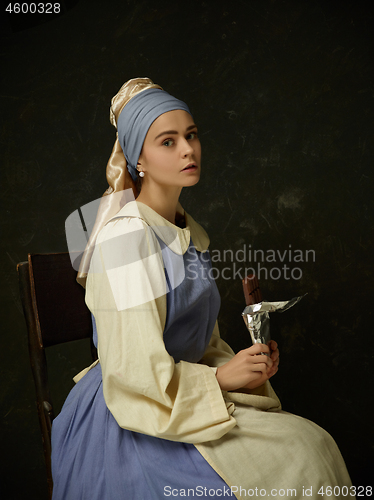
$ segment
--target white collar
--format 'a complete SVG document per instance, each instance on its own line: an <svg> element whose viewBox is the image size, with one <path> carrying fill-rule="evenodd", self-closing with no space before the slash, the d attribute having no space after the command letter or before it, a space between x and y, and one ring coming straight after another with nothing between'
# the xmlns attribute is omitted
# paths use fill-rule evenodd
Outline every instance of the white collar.
<svg viewBox="0 0 374 500"><path fill-rule="evenodd" d="M187 250L189 246L191 237L196 250L204 252L208 249L210 241L206 232L183 208L178 201L177 212L185 217L186 227L181 228L167 220L147 205L138 201L134 200L129 202L114 216L108 222L117 218L132 217L140 218L149 225L165 244L175 252L184 254ZM179 245L176 241L175 232L177 233L179 240ZM174 231L163 230L164 227L172 229Z"/></svg>

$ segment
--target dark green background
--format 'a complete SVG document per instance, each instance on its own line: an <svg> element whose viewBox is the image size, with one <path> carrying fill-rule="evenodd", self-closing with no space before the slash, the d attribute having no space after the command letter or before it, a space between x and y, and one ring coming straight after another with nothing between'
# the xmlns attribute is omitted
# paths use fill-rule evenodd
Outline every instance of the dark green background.
<svg viewBox="0 0 374 500"><path fill-rule="evenodd" d="M372 2L267 0L197 1L80 1L60 16L38 25L38 19L2 18L1 61L1 293L1 499L43 499L46 494L44 464L27 349L26 331L18 290L16 263L26 259L28 252L67 251L63 222L72 211L100 196L106 188L105 168L116 134L109 122L109 101L126 79L146 75L172 94L188 103L198 126L203 150L202 175L199 184L182 192L181 205L209 231L212 250L271 249L283 251L287 249L315 250L315 261L286 264L302 268L301 280L259 278L266 299L281 300L308 292L307 297L292 310L273 318L273 336L280 344L282 366L272 381L285 409L314 421L332 433L344 456L354 484L371 484L373 461L373 349L372 344L373 232L372 208L373 140ZM250 345L241 314L244 306L240 279L216 280L223 300L219 317L222 336L237 350ZM84 344L53 348L49 354L53 398L59 408L72 384L71 377L90 362ZM260 263L269 270L283 263ZM221 269L233 262L215 264Z"/></svg>

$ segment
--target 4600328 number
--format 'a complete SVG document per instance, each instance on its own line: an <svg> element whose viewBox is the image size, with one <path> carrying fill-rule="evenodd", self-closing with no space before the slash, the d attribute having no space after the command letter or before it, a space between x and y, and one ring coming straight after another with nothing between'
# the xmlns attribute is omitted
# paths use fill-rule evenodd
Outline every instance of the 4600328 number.
<svg viewBox="0 0 374 500"><path fill-rule="evenodd" d="M352 496L350 497L357 496L355 497L365 496L367 497L372 496L373 491L371 486L349 486L351 487L345 486L342 487L338 486L333 487L331 486L322 487L318 491L318 495L326 496L341 497L339 496L347 497Z"/></svg>
<svg viewBox="0 0 374 500"><path fill-rule="evenodd" d="M32 14L36 13L43 14L59 14L61 11L61 4L57 2L52 4L51 2L45 3L39 2L37 3L9 3L6 8L5 11L11 14L26 14L30 13Z"/></svg>

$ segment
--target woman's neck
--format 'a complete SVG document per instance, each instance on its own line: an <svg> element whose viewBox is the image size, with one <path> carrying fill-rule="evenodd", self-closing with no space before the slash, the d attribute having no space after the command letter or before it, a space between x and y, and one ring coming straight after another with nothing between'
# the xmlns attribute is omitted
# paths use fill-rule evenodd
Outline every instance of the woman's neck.
<svg viewBox="0 0 374 500"><path fill-rule="evenodd" d="M168 189L166 193L163 188L148 190L142 187L141 191L136 200L147 205L164 218L173 224L177 223L176 222L175 218L180 194L183 187L177 187L173 189Z"/></svg>

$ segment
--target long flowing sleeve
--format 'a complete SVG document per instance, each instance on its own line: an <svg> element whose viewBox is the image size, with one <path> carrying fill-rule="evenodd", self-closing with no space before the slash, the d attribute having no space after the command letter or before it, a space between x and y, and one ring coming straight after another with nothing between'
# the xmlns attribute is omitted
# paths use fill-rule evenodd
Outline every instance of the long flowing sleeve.
<svg viewBox="0 0 374 500"><path fill-rule="evenodd" d="M170 440L196 443L218 439L235 426L237 421L230 415L231 404L225 402L214 372L207 365L182 361L176 363L166 350L163 338L166 316L166 297L167 287L160 246L153 232L143 220L135 218L120 218L110 222L101 232L92 259L86 287L86 302L95 317L98 335L98 353L102 371L104 396L107 406L120 426L127 429Z"/></svg>
<svg viewBox="0 0 374 500"><path fill-rule="evenodd" d="M216 320L215 324L209 344L200 362L201 363L216 369L231 360L235 355L234 351L231 348L220 336L218 324L218 321Z"/></svg>

